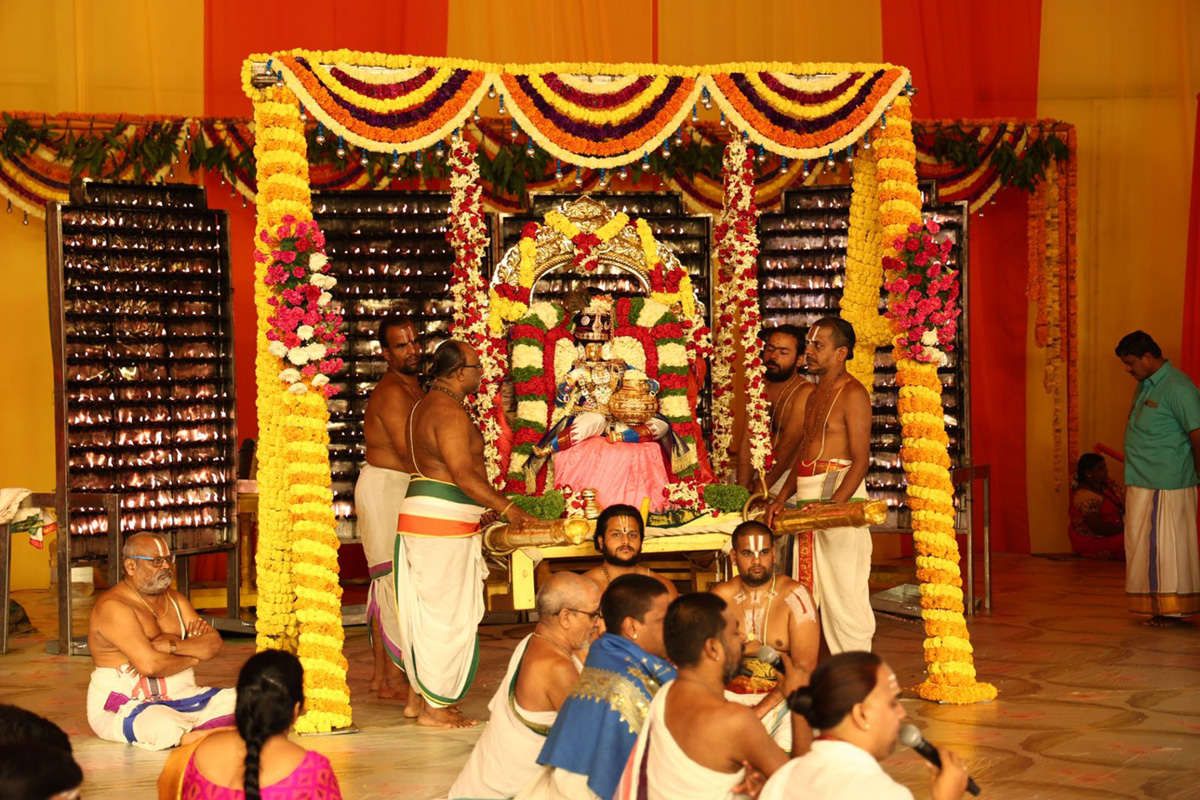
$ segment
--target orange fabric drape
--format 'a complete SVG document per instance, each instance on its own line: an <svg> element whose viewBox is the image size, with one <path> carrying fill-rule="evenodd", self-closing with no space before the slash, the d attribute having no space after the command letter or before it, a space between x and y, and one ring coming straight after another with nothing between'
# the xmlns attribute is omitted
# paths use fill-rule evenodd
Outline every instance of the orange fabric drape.
<svg viewBox="0 0 1200 800"><path fill-rule="evenodd" d="M1027 306L1025 298L1026 204L1024 197L1008 191L998 204L971 220L969 264L970 350L972 462L992 466L992 548L998 551L1029 552L1030 540L1026 477L1026 350ZM917 92L913 113L919 118L1035 117L1037 111L1038 67L1041 14L1041 0L1017 0L1004 4L970 4L947 1L890 0L882 4L884 60L909 66Z"/></svg>

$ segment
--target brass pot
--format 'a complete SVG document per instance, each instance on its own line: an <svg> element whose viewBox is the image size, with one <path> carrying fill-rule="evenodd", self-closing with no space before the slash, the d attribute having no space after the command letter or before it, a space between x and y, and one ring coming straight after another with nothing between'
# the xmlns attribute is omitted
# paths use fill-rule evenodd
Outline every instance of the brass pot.
<svg viewBox="0 0 1200 800"><path fill-rule="evenodd" d="M658 409L658 398L651 392L649 380L639 377L633 377L626 375L620 389L611 396L608 405L610 413L619 421L628 425L641 425L653 418Z"/></svg>

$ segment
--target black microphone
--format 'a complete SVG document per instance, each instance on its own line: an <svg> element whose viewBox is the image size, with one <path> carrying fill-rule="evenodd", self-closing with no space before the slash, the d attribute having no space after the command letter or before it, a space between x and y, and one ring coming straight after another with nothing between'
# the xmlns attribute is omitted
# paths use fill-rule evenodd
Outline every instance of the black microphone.
<svg viewBox="0 0 1200 800"><path fill-rule="evenodd" d="M786 666L778 651L767 644L763 644L757 652L755 657L760 661L770 665L778 672L782 673L786 672Z"/></svg>
<svg viewBox="0 0 1200 800"><path fill-rule="evenodd" d="M899 739L902 744L911 748L936 767L941 769L942 765L937 749L923 738L920 731L916 726L910 724L902 726L899 732ZM979 795L981 790L974 780L968 776L967 791L973 795Z"/></svg>

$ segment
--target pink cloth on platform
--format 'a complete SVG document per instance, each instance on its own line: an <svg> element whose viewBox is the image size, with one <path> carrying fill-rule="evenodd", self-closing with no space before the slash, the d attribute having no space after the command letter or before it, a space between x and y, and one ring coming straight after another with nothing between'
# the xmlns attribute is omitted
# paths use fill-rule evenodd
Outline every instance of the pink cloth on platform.
<svg viewBox="0 0 1200 800"><path fill-rule="evenodd" d="M602 507L620 503L625 503L639 509L644 498L650 498L652 511L662 511L668 506L662 490L670 482L661 445L655 442L631 443L613 443L596 436L568 449L554 453L555 487L571 486L576 491L589 488L596 489L597 500Z"/></svg>

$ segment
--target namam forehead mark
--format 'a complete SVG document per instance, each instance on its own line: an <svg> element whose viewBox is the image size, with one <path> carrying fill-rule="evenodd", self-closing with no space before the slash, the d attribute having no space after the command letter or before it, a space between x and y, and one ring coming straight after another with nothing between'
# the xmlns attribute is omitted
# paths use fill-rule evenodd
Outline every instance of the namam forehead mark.
<svg viewBox="0 0 1200 800"><path fill-rule="evenodd" d="M805 340L807 344L816 344L818 341L818 334L823 330L825 326L819 325L814 325L808 333Z"/></svg>
<svg viewBox="0 0 1200 800"><path fill-rule="evenodd" d="M416 341L418 337L416 333L415 326L411 323L405 323L404 325L396 326L389 329L388 334L389 338L394 340L392 347L404 346L412 343ZM396 336L392 336L394 330Z"/></svg>
<svg viewBox="0 0 1200 800"><path fill-rule="evenodd" d="M890 695L899 696L901 692L896 675L893 670L888 670L887 675L887 689Z"/></svg>
<svg viewBox="0 0 1200 800"><path fill-rule="evenodd" d="M639 534L637 524L629 517L616 517L609 521L604 535L620 534L627 535Z"/></svg>
<svg viewBox="0 0 1200 800"><path fill-rule="evenodd" d="M168 556L170 552L163 538L157 535L151 534L138 534L135 543L140 551L145 552L153 549L155 555L162 557Z"/></svg>
<svg viewBox="0 0 1200 800"><path fill-rule="evenodd" d="M739 538L743 538L743 544L738 550L749 550L756 553L765 550L770 549L772 545L771 537L764 533L754 533L752 534L744 534Z"/></svg>

